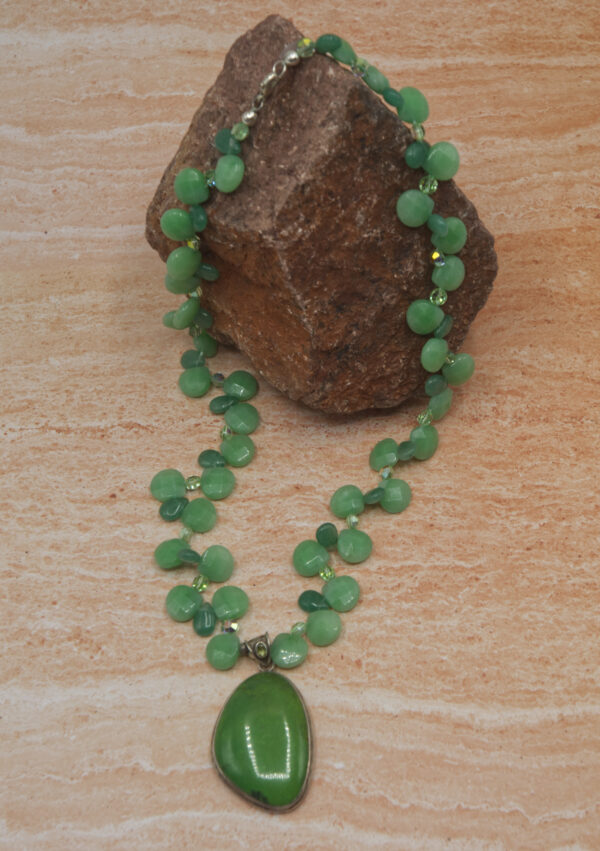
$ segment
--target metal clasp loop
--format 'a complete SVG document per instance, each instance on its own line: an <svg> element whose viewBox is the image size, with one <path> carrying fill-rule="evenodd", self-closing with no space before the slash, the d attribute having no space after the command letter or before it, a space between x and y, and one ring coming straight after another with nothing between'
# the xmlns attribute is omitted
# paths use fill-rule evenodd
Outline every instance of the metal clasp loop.
<svg viewBox="0 0 600 851"><path fill-rule="evenodd" d="M273 669L273 664L270 653L270 642L267 632L257 637L245 641L241 644L240 649L241 655L247 655L257 662L261 671L268 671Z"/></svg>

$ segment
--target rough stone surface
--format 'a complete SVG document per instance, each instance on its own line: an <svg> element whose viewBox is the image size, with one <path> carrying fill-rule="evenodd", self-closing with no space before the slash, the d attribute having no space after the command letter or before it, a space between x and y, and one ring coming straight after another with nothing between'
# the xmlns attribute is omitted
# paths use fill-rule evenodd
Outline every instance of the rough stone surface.
<svg viewBox="0 0 600 851"><path fill-rule="evenodd" d="M288 70L266 102L248 139L241 144L247 172L241 185L231 196L214 191L206 206L210 222L201 236L204 259L220 268L220 280L203 285L203 302L215 317L214 335L222 342L234 345L246 353L259 373L292 399L322 411L350 413L368 408L391 408L421 389L426 376L418 357L425 338L413 334L405 323L405 312L412 299L427 297L431 290L430 235L427 227L412 229L400 224L395 211L396 200L403 190L417 187L423 171L407 168L402 154L413 139L395 111L347 69L326 56L317 55ZM180 205L173 193L174 176L187 165L205 170L215 166L219 154L213 143L215 132L238 121L282 50L303 35L286 19L272 14L236 41L225 58L224 67L195 114L177 152L164 174L147 212L147 239L164 260L176 245L162 234L158 220L165 209ZM459 216L467 225L468 242L460 254L467 271L462 287L450 294L444 310L455 318L448 340L451 350L458 350L476 313L485 303L498 268L491 235L482 224L473 205L452 181L445 181L434 195L436 213Z"/></svg>

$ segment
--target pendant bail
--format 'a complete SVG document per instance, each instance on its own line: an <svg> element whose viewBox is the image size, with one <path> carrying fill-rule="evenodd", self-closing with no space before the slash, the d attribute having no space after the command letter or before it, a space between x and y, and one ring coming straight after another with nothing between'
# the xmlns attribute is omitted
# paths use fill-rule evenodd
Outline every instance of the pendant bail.
<svg viewBox="0 0 600 851"><path fill-rule="evenodd" d="M240 651L241 655L247 655L257 662L261 671L268 671L274 668L270 652L270 642L267 632L261 635L243 642L240 647Z"/></svg>

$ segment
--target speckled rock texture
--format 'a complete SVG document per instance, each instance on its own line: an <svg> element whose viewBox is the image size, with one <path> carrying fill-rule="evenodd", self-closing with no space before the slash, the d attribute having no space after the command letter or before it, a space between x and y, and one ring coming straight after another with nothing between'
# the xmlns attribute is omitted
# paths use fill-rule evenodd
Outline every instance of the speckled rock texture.
<svg viewBox="0 0 600 851"><path fill-rule="evenodd" d="M244 351L258 371L290 398L322 411L350 413L366 409L393 407L421 388L426 374L418 362L423 339L410 331L405 322L405 311L412 299L427 297L431 290L430 233L426 227L415 229L400 224L395 211L396 198L406 189L417 188L422 171L408 168L402 155L413 137L394 111L358 77L329 57L316 55L289 69L265 104L241 151L247 168L241 187L229 196L215 190L206 205L210 223L202 234L203 255L220 269L221 279L204 287L203 301L215 316L215 337ZM290 21L273 14L237 40L227 54L222 72L206 95L158 187L147 214L147 239L164 260L176 245L161 233L159 219L167 208L180 205L172 191L176 172L189 165L205 170L214 166L219 155L212 141L219 128L232 126L252 101L259 84L286 46L303 36ZM479 219L475 208L453 181L445 181L434 196L436 213L461 217L468 228L468 242L460 254L468 272L460 289L450 295L445 309L455 320L448 341L451 350L458 350L475 315L485 303L498 268L492 238Z"/></svg>

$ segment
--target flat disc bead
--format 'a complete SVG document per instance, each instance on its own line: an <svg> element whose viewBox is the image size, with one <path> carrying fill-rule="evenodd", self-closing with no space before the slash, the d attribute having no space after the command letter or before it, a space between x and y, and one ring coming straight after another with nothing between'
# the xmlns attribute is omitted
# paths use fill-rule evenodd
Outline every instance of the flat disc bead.
<svg viewBox="0 0 600 851"><path fill-rule="evenodd" d="M260 418L258 410L253 405L246 402L238 402L225 410L224 416L225 422L234 432L245 435L253 433L260 423Z"/></svg>
<svg viewBox="0 0 600 851"><path fill-rule="evenodd" d="M462 384L468 380L473 374L475 366L472 356L466 353L459 353L454 356L454 363L445 365L442 370L442 374L449 384L453 386L457 386Z"/></svg>
<svg viewBox="0 0 600 851"><path fill-rule="evenodd" d="M254 376L249 372L242 370L236 370L227 377L223 385L223 392L227 395L232 396L241 401L246 401L252 398L258 392L258 384Z"/></svg>
<svg viewBox="0 0 600 851"><path fill-rule="evenodd" d="M345 612L351 610L358 602L360 595L360 589L358 584L354 578L349 576L337 576L326 583L323 588L323 594L330 607L336 611L341 612Z"/></svg>
<svg viewBox="0 0 600 851"><path fill-rule="evenodd" d="M236 586L223 586L214 592L211 603L218 621L239 619L248 611L249 601L247 594L240 588Z"/></svg>
<svg viewBox="0 0 600 851"><path fill-rule="evenodd" d="M418 227L426 223L434 208L434 202L432 198L418 190L407 190L400 195L396 204L396 212L398 217L402 223L410 227Z"/></svg>
<svg viewBox="0 0 600 851"><path fill-rule="evenodd" d="M164 541L155 549L154 554L155 561L162 570L170 570L182 565L183 561L179 557L179 552L185 547L185 543L181 539L177 538Z"/></svg>
<svg viewBox="0 0 600 851"><path fill-rule="evenodd" d="M232 574L234 569L234 558L230 551L225 547L221 545L212 545L203 553L200 568L200 572L208 579L213 582L223 582L228 580Z"/></svg>
<svg viewBox="0 0 600 851"><path fill-rule="evenodd" d="M197 398L206 394L211 386L211 378L209 369L205 366L198 366L185 370L180 376L178 382L180 388L185 395L192 398Z"/></svg>
<svg viewBox="0 0 600 851"><path fill-rule="evenodd" d="M202 203L209 199L210 193L205 175L199 170L192 168L185 168L176 175L174 183L174 189L176 197L185 204L193 205Z"/></svg>
<svg viewBox="0 0 600 851"><path fill-rule="evenodd" d="M429 300L421 299L417 299L410 304L407 310L406 317L407 324L413 332L422 335L430 334L437 328L444 318L444 313L440 306L432 304Z"/></svg>
<svg viewBox="0 0 600 851"><path fill-rule="evenodd" d="M369 535L358 529L353 528L351 529L345 529L340 532L337 543L337 550L342 559L348 563L357 564L366 560L370 555L372 551L372 541Z"/></svg>
<svg viewBox="0 0 600 851"><path fill-rule="evenodd" d="M425 160L423 164L423 168L426 172L439 180L448 180L452 178L458 170L460 161L458 151L451 143L445 141L441 141L434 144L430 147Z"/></svg>
<svg viewBox="0 0 600 851"><path fill-rule="evenodd" d="M445 361L448 350L448 345L445 339L435 338L430 338L424 345L421 352L421 363L424 369L433 373L441 369Z"/></svg>
<svg viewBox="0 0 600 851"><path fill-rule="evenodd" d="M431 241L440 251L450 254L455 254L463 248L467 239L467 231L464 222L459 218L450 216L445 219L448 226L448 233L444 236L436 234L432 235Z"/></svg>
<svg viewBox="0 0 600 851"><path fill-rule="evenodd" d="M171 499L185 497L186 493L186 480L180 471L170 468L161 471L152 478L150 485L150 490L153 497L162 502Z"/></svg>
<svg viewBox="0 0 600 851"><path fill-rule="evenodd" d="M270 650L271 658L274 664L279 668L288 669L298 666L305 660L308 652L308 644L302 636L288 633L281 633L276 636L271 645Z"/></svg>
<svg viewBox="0 0 600 851"><path fill-rule="evenodd" d="M236 434L223 441L220 446L221 453L225 459L226 463L234 467L241 467L245 466L251 462L255 453L255 446L251 438L246 435L239 435Z"/></svg>
<svg viewBox="0 0 600 851"><path fill-rule="evenodd" d="M400 479L390 478L382 483L385 492L380 502L381 507L389 513L399 513L406 509L410 503L411 499L411 489L407 482Z"/></svg>
<svg viewBox="0 0 600 851"><path fill-rule="evenodd" d="M403 104L397 111L401 120L407 123L420 124L427 120L429 113L429 109L427 100L421 91L413 87L405 87L399 90L403 100Z"/></svg>
<svg viewBox="0 0 600 851"><path fill-rule="evenodd" d="M168 592L165 603L167 611L171 618L179 622L185 622L191 620L194 616L202 603L202 596L195 588L184 585L177 585Z"/></svg>
<svg viewBox="0 0 600 851"><path fill-rule="evenodd" d="M310 613L306 622L306 636L315 646L327 646L331 644L339 637L342 627L342 623L338 613L330 609L316 610Z"/></svg>
<svg viewBox="0 0 600 851"><path fill-rule="evenodd" d="M182 521L184 525L194 530L194 532L203 533L210 531L215 525L217 518L216 510L213 504L207 499L201 497L191 501L184 510L181 516Z"/></svg>
<svg viewBox="0 0 600 851"><path fill-rule="evenodd" d="M213 467L204 470L201 476L201 488L204 494L208 499L215 500L219 500L224 499L230 495L235 486L235 477L232 471L225 467Z"/></svg>
<svg viewBox="0 0 600 851"><path fill-rule="evenodd" d="M233 667L237 660L240 654L240 645L238 636L234 633L219 633L211 638L207 643L205 653L208 661L216 670L227 670Z"/></svg>
<svg viewBox="0 0 600 851"><path fill-rule="evenodd" d="M439 436L436 428L431 425L425 425L414 428L410 435L410 441L415 445L415 452L414 457L419 460L425 460L432 456L437 448L439 440Z"/></svg>
<svg viewBox="0 0 600 851"><path fill-rule="evenodd" d="M172 208L164 212L160 220L160 226L162 231L168 238L178 241L184 241L190 239L194 236L195 232L191 216L188 211L176 208Z"/></svg>
<svg viewBox="0 0 600 851"><path fill-rule="evenodd" d="M236 190L243 179L245 167L244 162L240 157L234 154L225 154L218 159L215 171L215 184L217 189L221 192L226 193L230 193Z"/></svg>
<svg viewBox="0 0 600 851"><path fill-rule="evenodd" d="M201 263L201 255L199 251L195 251L187 246L182 246L173 250L169 255L166 262L167 272L172 279L181 281L192 277Z"/></svg>
<svg viewBox="0 0 600 851"><path fill-rule="evenodd" d="M352 514L358 515L364 511L364 499L361 490L357 487L353 485L344 485L336 490L332 496L330 502L330 508L334 515L339 518L343 519Z"/></svg>
<svg viewBox="0 0 600 851"><path fill-rule="evenodd" d="M369 458L369 463L372 469L376 472L387 466L394 466L397 462L397 442L391 438L387 438L378 442L371 451Z"/></svg>
<svg viewBox="0 0 600 851"><path fill-rule="evenodd" d="M457 256L446 254L445 258L445 262L443 266L435 268L432 274L432 280L435 285L449 292L456 290L460 286L464 279L465 275L465 269L463 261Z"/></svg>
<svg viewBox="0 0 600 851"><path fill-rule="evenodd" d="M317 575L323 567L329 563L330 557L329 552L320 544L316 541L308 539L299 543L294 550L292 557L292 561L295 569L302 576L309 577Z"/></svg>

